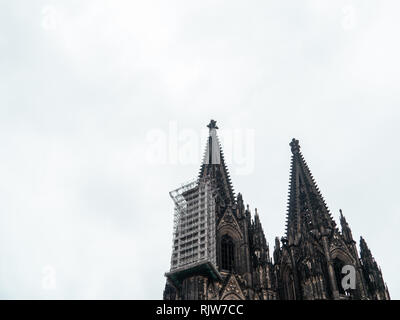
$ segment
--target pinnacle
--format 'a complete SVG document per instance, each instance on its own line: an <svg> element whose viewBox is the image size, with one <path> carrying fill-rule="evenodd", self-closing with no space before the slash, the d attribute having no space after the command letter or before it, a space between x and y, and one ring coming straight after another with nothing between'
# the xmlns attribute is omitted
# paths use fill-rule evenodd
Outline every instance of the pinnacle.
<svg viewBox="0 0 400 320"><path fill-rule="evenodd" d="M292 153L295 154L299 153L300 149L299 140L297 140L294 138L293 138L290 144Z"/></svg>

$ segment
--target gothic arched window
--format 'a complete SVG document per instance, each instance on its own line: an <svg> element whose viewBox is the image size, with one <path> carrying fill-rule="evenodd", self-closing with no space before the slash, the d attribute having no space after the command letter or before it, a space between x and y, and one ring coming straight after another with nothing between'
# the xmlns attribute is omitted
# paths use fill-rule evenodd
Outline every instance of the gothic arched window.
<svg viewBox="0 0 400 320"><path fill-rule="evenodd" d="M283 284L284 296L285 296L287 300L296 300L295 286L294 282L294 278L292 272L290 268L286 268L286 269L283 275Z"/></svg>
<svg viewBox="0 0 400 320"><path fill-rule="evenodd" d="M348 284L352 285L356 285L356 278L352 278L347 275L351 275L350 274L348 269L345 269L343 274L342 271L344 266L352 266L354 267L352 263L347 263L345 259L342 260L341 257L335 257L333 260L333 264L336 280L337 287L339 294L343 297L347 297L347 299L360 299L360 291L357 285L353 290L352 286L344 288L342 286ZM356 273L353 273L354 277L356 277ZM344 283L341 282L345 279ZM355 270L354 268L354 272L356 272Z"/></svg>
<svg viewBox="0 0 400 320"><path fill-rule="evenodd" d="M333 262L337 286L339 293L345 295L346 293L343 288L341 282L344 275L341 273L342 271L343 266L345 265L344 262L337 258L335 258Z"/></svg>
<svg viewBox="0 0 400 320"><path fill-rule="evenodd" d="M227 236L229 235L224 235L221 240L221 268L224 270L233 271L234 269L234 263L235 259L234 258L234 243L231 237Z"/></svg>

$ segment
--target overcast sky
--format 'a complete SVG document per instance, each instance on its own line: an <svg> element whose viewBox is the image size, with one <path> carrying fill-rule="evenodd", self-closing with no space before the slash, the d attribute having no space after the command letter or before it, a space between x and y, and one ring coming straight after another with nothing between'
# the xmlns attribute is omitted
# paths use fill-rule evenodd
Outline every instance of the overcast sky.
<svg viewBox="0 0 400 320"><path fill-rule="evenodd" d="M399 230L399 152L400 84L399 1L297 1L108 1L104 0L34 1L0 0L0 298L94 299L98 298L161 299L165 281L164 274L169 268L172 240L173 204L167 193L197 176L205 143L206 126L211 118L216 120L235 190L240 191L253 212L257 207L272 252L274 238L283 236L290 169L290 140L294 137L300 140L303 154L337 222L340 207L351 226L355 240L364 237L381 268L392 298L400 298L398 242Z"/></svg>

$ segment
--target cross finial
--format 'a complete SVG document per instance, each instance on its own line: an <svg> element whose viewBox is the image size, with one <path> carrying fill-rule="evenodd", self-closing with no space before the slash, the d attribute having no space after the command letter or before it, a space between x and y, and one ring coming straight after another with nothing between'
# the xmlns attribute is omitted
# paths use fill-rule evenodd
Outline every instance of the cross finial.
<svg viewBox="0 0 400 320"><path fill-rule="evenodd" d="M218 129L217 125L216 127L216 122L215 120L211 120L209 124L207 126L210 130L213 129Z"/></svg>
<svg viewBox="0 0 400 320"><path fill-rule="evenodd" d="M294 154L299 152L300 150L299 140L297 140L294 138L293 138L290 144L292 153Z"/></svg>
<svg viewBox="0 0 400 320"><path fill-rule="evenodd" d="M340 218L341 222L342 224L342 222L347 223L346 219L343 214L342 209L339 210L340 214Z"/></svg>

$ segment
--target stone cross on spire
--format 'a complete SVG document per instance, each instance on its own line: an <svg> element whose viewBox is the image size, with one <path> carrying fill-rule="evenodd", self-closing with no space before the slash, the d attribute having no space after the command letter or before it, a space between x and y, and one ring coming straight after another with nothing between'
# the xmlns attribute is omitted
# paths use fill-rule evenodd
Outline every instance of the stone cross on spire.
<svg viewBox="0 0 400 320"><path fill-rule="evenodd" d="M294 154L299 152L300 150L299 140L297 140L294 138L293 138L290 144L292 153Z"/></svg>
<svg viewBox="0 0 400 320"><path fill-rule="evenodd" d="M218 129L217 125L216 127L216 122L215 120L211 120L209 124L207 126L210 130L214 129Z"/></svg>

